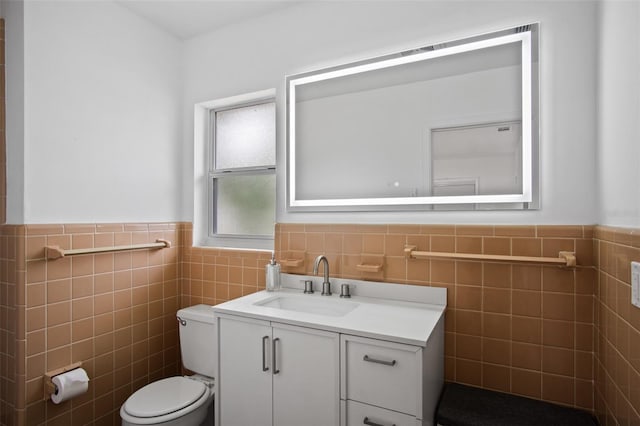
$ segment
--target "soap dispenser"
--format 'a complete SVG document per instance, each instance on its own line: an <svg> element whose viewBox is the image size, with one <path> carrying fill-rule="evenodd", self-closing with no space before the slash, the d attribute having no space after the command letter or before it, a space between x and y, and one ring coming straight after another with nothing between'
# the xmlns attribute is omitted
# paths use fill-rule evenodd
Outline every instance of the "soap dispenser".
<svg viewBox="0 0 640 426"><path fill-rule="evenodd" d="M265 266L266 290L269 291L276 291L280 289L280 265L276 262L274 253L272 253L272 257L269 263Z"/></svg>

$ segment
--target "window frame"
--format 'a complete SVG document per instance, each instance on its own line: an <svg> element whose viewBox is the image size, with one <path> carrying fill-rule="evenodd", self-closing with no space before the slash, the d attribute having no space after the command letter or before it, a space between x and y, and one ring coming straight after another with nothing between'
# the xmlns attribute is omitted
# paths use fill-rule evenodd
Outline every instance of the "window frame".
<svg viewBox="0 0 640 426"><path fill-rule="evenodd" d="M241 250L265 250L272 251L274 247L274 238L277 195L277 183L274 193L274 225L270 235L222 234L216 232L216 215L217 207L216 180L221 177L233 175L238 176L251 176L271 174L277 181L277 160L271 165L232 168L228 169L215 169L215 126L216 112L256 105L272 103L274 107L274 126L276 126L274 153L277 159L277 107L275 88L262 91L205 102L195 105L194 151L194 216L193 245L198 246L243 249Z"/></svg>

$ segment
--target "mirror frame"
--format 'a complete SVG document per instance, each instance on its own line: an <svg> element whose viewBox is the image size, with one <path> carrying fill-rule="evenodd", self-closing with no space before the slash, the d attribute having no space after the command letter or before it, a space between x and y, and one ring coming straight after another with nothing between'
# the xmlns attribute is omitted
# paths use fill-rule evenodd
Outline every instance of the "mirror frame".
<svg viewBox="0 0 640 426"><path fill-rule="evenodd" d="M421 47L378 57L366 60L294 75L286 77L287 121L287 211L382 211L405 210L431 210L433 205L453 205L470 204L469 210L483 210L474 206L485 204L492 204L490 208L484 210L519 209L523 210L539 208L538 179L538 154L537 150L539 137L538 112L539 103L538 70L538 22L504 30L444 43ZM521 43L522 123L522 193L509 194L374 198L296 199L296 191L296 90L300 86L326 80L373 71L486 48L504 45L510 43Z"/></svg>

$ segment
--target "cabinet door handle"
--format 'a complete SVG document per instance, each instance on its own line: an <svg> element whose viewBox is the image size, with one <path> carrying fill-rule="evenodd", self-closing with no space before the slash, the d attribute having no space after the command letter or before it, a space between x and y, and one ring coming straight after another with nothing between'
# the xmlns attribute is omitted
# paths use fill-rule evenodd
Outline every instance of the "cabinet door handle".
<svg viewBox="0 0 640 426"><path fill-rule="evenodd" d="M396 360L389 361L376 359L375 358L371 358L367 355L364 355L363 360L367 362L369 362L381 364L389 366L395 366L397 362Z"/></svg>
<svg viewBox="0 0 640 426"><path fill-rule="evenodd" d="M273 367L273 373L274 375L279 373L280 371L277 367L277 356L276 352L277 342L281 339L277 338L274 338L272 344L272 351L273 363L272 361Z"/></svg>
<svg viewBox="0 0 640 426"><path fill-rule="evenodd" d="M363 422L363 424L370 426L386 426L384 425L376 422L370 421L368 417L364 417ZM390 426L396 426L395 423Z"/></svg>
<svg viewBox="0 0 640 426"><path fill-rule="evenodd" d="M268 342L269 336L263 336L262 339L262 371L265 372L269 370L269 368L266 362L266 354L265 343Z"/></svg>

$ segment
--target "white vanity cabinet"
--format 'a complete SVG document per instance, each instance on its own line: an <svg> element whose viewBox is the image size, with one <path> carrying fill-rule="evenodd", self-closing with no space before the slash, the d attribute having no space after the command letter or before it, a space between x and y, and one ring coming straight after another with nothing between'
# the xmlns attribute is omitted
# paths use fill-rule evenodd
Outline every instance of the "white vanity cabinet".
<svg viewBox="0 0 640 426"><path fill-rule="evenodd" d="M353 291L351 299L340 298L338 294L324 296L319 293L307 294L303 292L304 280L319 280L315 277L281 274L282 289L276 292L261 291L214 306L217 348L215 404L216 426L434 426L434 414L444 378L444 313L446 306L446 289L341 279L339 284L348 283Z"/></svg>
<svg viewBox="0 0 640 426"><path fill-rule="evenodd" d="M339 334L315 329L229 315L219 315L218 320L218 364L216 398L216 415L221 426L324 426L339 425L340 419L339 378Z"/></svg>

